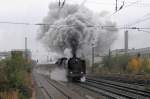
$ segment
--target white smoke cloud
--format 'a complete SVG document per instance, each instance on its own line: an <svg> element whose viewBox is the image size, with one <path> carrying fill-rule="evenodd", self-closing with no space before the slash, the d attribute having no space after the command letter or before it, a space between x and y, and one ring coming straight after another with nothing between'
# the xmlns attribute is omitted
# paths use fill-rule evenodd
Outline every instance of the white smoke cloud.
<svg viewBox="0 0 150 99"><path fill-rule="evenodd" d="M43 69L45 70L41 69L36 69L36 72L39 74L45 75L49 77L51 77L49 78L57 81L66 81L64 82L68 81L67 78L67 72L65 68L60 68L56 67L54 68L50 70Z"/></svg>
<svg viewBox="0 0 150 99"><path fill-rule="evenodd" d="M82 8L77 5L71 5L67 4L62 8L61 9L59 8L57 3L51 3L49 7L49 11L48 15L44 18L43 23L49 24L51 25L47 25L41 26L40 31L39 37L38 38L43 41L44 44L52 51L54 51L58 53L64 53L66 49L69 49L78 54L81 56L89 55L89 51L91 47L93 40L94 38L95 46L95 52L100 54L101 53L102 53L108 49L116 38L117 30L115 27L116 27L116 24L107 18L107 20L105 19L105 15L104 13L100 14L95 14L91 12L91 11L84 7L82 7ZM110 27L99 27L97 26L112 26ZM94 27L89 27L91 26L96 26Z"/></svg>
<svg viewBox="0 0 150 99"><path fill-rule="evenodd" d="M66 48L64 51L64 56L69 59L72 55L71 54L71 49Z"/></svg>
<svg viewBox="0 0 150 99"><path fill-rule="evenodd" d="M55 68L55 69L51 71L50 76L51 79L58 81L67 81L67 74L66 69L62 68Z"/></svg>

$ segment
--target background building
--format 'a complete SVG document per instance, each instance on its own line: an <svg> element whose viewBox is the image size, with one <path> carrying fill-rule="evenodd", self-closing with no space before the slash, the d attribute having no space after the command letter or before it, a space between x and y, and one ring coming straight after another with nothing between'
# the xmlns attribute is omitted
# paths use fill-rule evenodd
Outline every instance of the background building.
<svg viewBox="0 0 150 99"><path fill-rule="evenodd" d="M130 55L130 56L134 56L138 54L139 52L142 58L150 58L150 47L145 47L147 48L142 48L136 49L132 48L134 49L128 49L127 53L124 49L120 49L112 50L111 53L112 56L121 55L126 53Z"/></svg>
<svg viewBox="0 0 150 99"><path fill-rule="evenodd" d="M7 58L5 57L10 57L11 56L11 52L9 51L7 52L0 52L0 60Z"/></svg>

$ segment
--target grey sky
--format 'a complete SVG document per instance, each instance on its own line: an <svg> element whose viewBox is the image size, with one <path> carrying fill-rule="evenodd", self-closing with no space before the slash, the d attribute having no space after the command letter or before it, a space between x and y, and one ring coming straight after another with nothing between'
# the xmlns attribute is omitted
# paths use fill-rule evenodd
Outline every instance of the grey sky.
<svg viewBox="0 0 150 99"><path fill-rule="evenodd" d="M148 0L125 0L125 6L128 5L128 7L126 7L121 10L115 14L111 14L114 13L115 9L115 0L66 0L66 3L71 3L76 4L74 3L80 4L84 1L86 1L84 5L85 6L91 10L97 13L99 13L103 11L107 11L108 13L108 18L110 18L115 21L116 21L118 26L124 26L124 25L132 23L139 19L143 19L145 17L142 17L149 14L149 18L150 16L150 1ZM17 22L21 22L38 23L42 22L43 18L47 15L48 11L48 6L50 2L59 1L57 0L0 0L0 22L6 21ZM29 43L28 45L29 47L33 52L34 57L37 57L41 56L46 57L47 53L45 52L43 47L36 39L38 28L38 26L29 25L18 25L4 24L0 24L0 51L15 49L23 49L24 47L24 37L27 36L28 38ZM150 46L150 33L148 33L140 32L136 30L130 30L129 33L129 48L133 48L148 47ZM120 30L118 34L118 38L112 47L112 49L119 48L123 48L124 46L123 30ZM143 27L150 27L150 18L149 20L142 22L138 24L134 26ZM122 0L118 0L118 6L119 8L122 4ZM132 2L137 2L133 4Z"/></svg>

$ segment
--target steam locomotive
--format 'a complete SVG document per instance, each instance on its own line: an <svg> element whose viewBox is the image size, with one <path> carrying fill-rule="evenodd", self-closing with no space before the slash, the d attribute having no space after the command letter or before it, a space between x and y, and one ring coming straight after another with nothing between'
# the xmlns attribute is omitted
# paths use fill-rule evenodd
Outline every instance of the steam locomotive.
<svg viewBox="0 0 150 99"><path fill-rule="evenodd" d="M74 56L75 57L70 58L69 60L66 58L65 57L59 58L55 64L56 64L61 68L66 68L67 72L67 75L68 81L74 82L77 81L85 81L86 67L86 65L85 60L83 60Z"/></svg>
<svg viewBox="0 0 150 99"><path fill-rule="evenodd" d="M86 65L85 60L79 59L81 58L73 57L68 60L67 72L67 76L69 81L85 81L86 67Z"/></svg>

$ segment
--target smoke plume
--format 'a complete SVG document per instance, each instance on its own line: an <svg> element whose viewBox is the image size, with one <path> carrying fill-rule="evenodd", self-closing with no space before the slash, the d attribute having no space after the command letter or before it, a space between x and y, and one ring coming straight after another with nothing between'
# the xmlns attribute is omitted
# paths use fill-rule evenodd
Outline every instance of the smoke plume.
<svg viewBox="0 0 150 99"><path fill-rule="evenodd" d="M89 51L93 42L94 42L95 46L95 53L102 53L108 49L116 38L117 29L115 28L116 26L116 24L110 20L106 19L105 20L105 15L104 13L100 14L95 14L93 13L88 9L84 7L81 7L77 5L65 4L66 5L62 7L64 8L59 8L57 3L51 3L49 7L49 11L48 15L44 18L43 23L47 24L49 25L44 25L40 27L40 32L38 38L39 39L43 41L47 48L50 48L51 51L54 51L58 53L64 54L64 52L66 49L70 49L72 53L73 56L75 56L79 54L83 56L88 55L89 55Z"/></svg>
<svg viewBox="0 0 150 99"><path fill-rule="evenodd" d="M66 69L62 68L56 68L52 70L50 74L50 78L57 81L67 81L67 74Z"/></svg>

